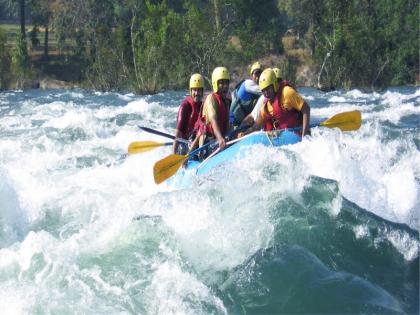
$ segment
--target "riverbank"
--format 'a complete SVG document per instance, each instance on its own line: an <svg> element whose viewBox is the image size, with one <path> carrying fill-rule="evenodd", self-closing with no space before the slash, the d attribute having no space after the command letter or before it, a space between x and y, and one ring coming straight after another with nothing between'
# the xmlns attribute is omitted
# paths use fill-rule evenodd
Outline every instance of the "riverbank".
<svg viewBox="0 0 420 315"><path fill-rule="evenodd" d="M48 60L43 60L41 55L31 55L32 70L32 74L27 78L18 82L12 82L11 89L69 89L82 87L85 88L90 88L89 83L82 75L82 70L80 66L77 62L72 63L64 57L60 56L51 55ZM317 79L317 69L309 64L305 63L298 59L294 59L291 66L295 71L292 75L284 76L296 86L301 87L309 87L318 88L316 81ZM284 69L291 63L286 55L270 55L259 59L260 63L265 67L277 67L281 68L283 72L287 72ZM249 76L248 72L250 65L245 64L240 66L232 67L225 63L231 73L231 87L233 88L239 82ZM209 87L210 89L210 82L208 82Z"/></svg>
<svg viewBox="0 0 420 315"><path fill-rule="evenodd" d="M118 70L111 67L107 69L108 75L113 72L116 82L110 86L95 86L95 69L83 62L82 58L75 53L73 42L66 40L64 44L58 45L58 40L54 30L49 30L48 49L38 40L45 37L45 29L37 27L36 38L31 35L34 29L32 25L27 25L27 53L29 68L24 76L19 76L11 66L8 70L8 83L6 88L3 83L3 89L69 89L79 87L103 90L131 90L123 80L119 82ZM286 78L296 86L311 87L317 87L317 68L309 52L300 47L298 37L291 35L287 35L282 38L283 54L269 54L246 63L236 59L222 63L231 71L231 86L233 87L242 80L249 77L249 69L252 62L259 60L264 67L277 67L281 69L284 78ZM5 49L8 50L9 64L11 63L11 57L15 44L16 37L20 30L18 24L4 21L0 25L5 37ZM151 94L159 92L167 86L171 89L177 89L186 88L189 73L180 75L176 82L171 82L153 91L134 91L132 92ZM126 69L126 75L135 79L134 69ZM210 77L211 73L202 73L207 78L208 88L211 87ZM240 43L239 39L232 37L231 41ZM242 51L239 43L235 50Z"/></svg>

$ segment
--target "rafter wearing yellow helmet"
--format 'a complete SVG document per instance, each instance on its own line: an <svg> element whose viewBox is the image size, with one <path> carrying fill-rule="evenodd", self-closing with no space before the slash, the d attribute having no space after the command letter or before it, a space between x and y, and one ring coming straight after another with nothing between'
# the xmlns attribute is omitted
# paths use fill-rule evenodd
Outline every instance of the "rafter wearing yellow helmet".
<svg viewBox="0 0 420 315"><path fill-rule="evenodd" d="M200 109L202 104L204 85L204 80L201 74L195 73L190 77L189 88L190 95L186 96L182 102L178 110L177 120L176 124L175 137L190 140L196 139L191 145L191 149L193 149L197 142L195 130L194 131L195 124L199 116ZM173 153L184 155L184 154L188 153L189 149L187 145L174 140L173 149Z"/></svg>
<svg viewBox="0 0 420 315"><path fill-rule="evenodd" d="M310 134L309 126L310 122L310 106L286 80L279 81L279 74L276 76L274 69L268 68L262 72L260 77L259 86L263 94L264 98L260 113L257 117L253 126L241 134L242 135L264 128L264 130L269 131L276 129L285 129L298 127L302 128L301 136Z"/></svg>
<svg viewBox="0 0 420 315"><path fill-rule="evenodd" d="M282 80L281 75L281 70L278 68L273 68L273 70L278 81Z"/></svg>
<svg viewBox="0 0 420 315"><path fill-rule="evenodd" d="M257 101L261 94L261 92L258 86L259 78L262 71L262 65L258 62L256 62L251 65L250 74L251 78L240 82L235 89L232 94L232 105L230 110L230 114L233 126L239 126L243 120L247 115L251 113Z"/></svg>
<svg viewBox="0 0 420 315"><path fill-rule="evenodd" d="M228 69L225 67L216 67L212 73L212 81L213 93L209 94L204 101L203 108L201 115L201 119L199 122L203 122L202 130L205 130L205 133L200 141L200 146L211 139L216 139L221 149L224 149L226 143L224 137L230 128L229 123L229 116L230 100L228 96L229 91L230 75Z"/></svg>

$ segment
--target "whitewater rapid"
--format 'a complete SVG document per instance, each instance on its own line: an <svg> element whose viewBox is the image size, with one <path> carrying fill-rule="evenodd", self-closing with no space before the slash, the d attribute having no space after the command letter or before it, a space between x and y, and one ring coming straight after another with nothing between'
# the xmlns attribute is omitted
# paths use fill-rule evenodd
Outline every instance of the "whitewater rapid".
<svg viewBox="0 0 420 315"><path fill-rule="evenodd" d="M364 93L358 90L324 93L311 89L299 90L311 106L311 116L321 121L341 112L355 110L362 111L362 126L358 131L346 132L320 127L312 129L312 136L283 150L258 146L251 148L246 158L196 181L194 189L179 189L166 183L157 186L153 180L153 164L172 152L167 146L146 153L127 156L127 146L134 141L151 140L164 143L167 139L140 131L138 124L173 134L178 106L186 92L167 92L152 96L74 90L14 91L0 93L0 299L4 314L62 313L219 314L237 313L224 293L225 277L260 251L276 244L279 226L288 220L302 220L294 214L309 206L325 208L332 221L346 208L359 209L402 228L372 228L370 219L350 227L355 240L368 240L379 247L386 241L408 263L418 258L420 161L419 146L420 88L392 88L380 93ZM391 308L398 313L401 302L398 298ZM323 261L330 269L335 265ZM417 310L414 305L404 311ZM304 222L309 230L312 223ZM300 246L299 239L291 238Z"/></svg>

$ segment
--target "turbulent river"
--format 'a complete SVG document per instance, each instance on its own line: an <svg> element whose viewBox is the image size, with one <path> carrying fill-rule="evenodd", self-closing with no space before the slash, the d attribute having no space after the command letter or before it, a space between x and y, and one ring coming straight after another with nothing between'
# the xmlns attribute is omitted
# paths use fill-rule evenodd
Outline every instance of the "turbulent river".
<svg viewBox="0 0 420 315"><path fill-rule="evenodd" d="M157 186L153 179L153 164L170 153L170 147L161 147L145 153L127 156L127 146L134 141L151 140L164 143L167 139L140 131L138 124L174 134L177 109L186 91L168 92L151 96L97 92L80 90L14 91L0 93L0 308L2 314L306 314L419 314L420 140L420 88L388 88L381 93L366 93L356 90L325 93L311 89L298 89L310 105L313 119L324 120L342 111L361 110L363 124L359 130L348 132L322 127L312 128L312 135L296 145L275 148L256 146L250 148L245 158L220 167L207 176L195 179L193 189L180 189L167 182Z"/></svg>

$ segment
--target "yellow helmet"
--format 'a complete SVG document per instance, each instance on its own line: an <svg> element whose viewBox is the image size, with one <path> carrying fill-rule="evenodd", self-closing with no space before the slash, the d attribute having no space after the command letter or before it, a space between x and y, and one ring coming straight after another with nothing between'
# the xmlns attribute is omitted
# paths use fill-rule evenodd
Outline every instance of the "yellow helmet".
<svg viewBox="0 0 420 315"><path fill-rule="evenodd" d="M256 62L252 65L250 73L251 77L253 73L256 70L261 70L262 68L260 63L258 62Z"/></svg>
<svg viewBox="0 0 420 315"><path fill-rule="evenodd" d="M191 95L191 89L196 88L203 88L204 90L204 80L201 74L196 73L192 75L189 82L189 87L190 93Z"/></svg>
<svg viewBox="0 0 420 315"><path fill-rule="evenodd" d="M212 82L213 92L217 92L218 90L218 81L221 80L230 80L230 76L229 72L226 67L217 67L213 70L212 77Z"/></svg>
<svg viewBox="0 0 420 315"><path fill-rule="evenodd" d="M281 77L281 72L279 68L273 68L273 70L277 79L280 79Z"/></svg>
<svg viewBox="0 0 420 315"><path fill-rule="evenodd" d="M261 91L268 87L268 86L273 85L274 89L275 93L276 91L277 93L278 87L277 79L275 73L272 68L266 68L261 74L259 80L259 87Z"/></svg>

